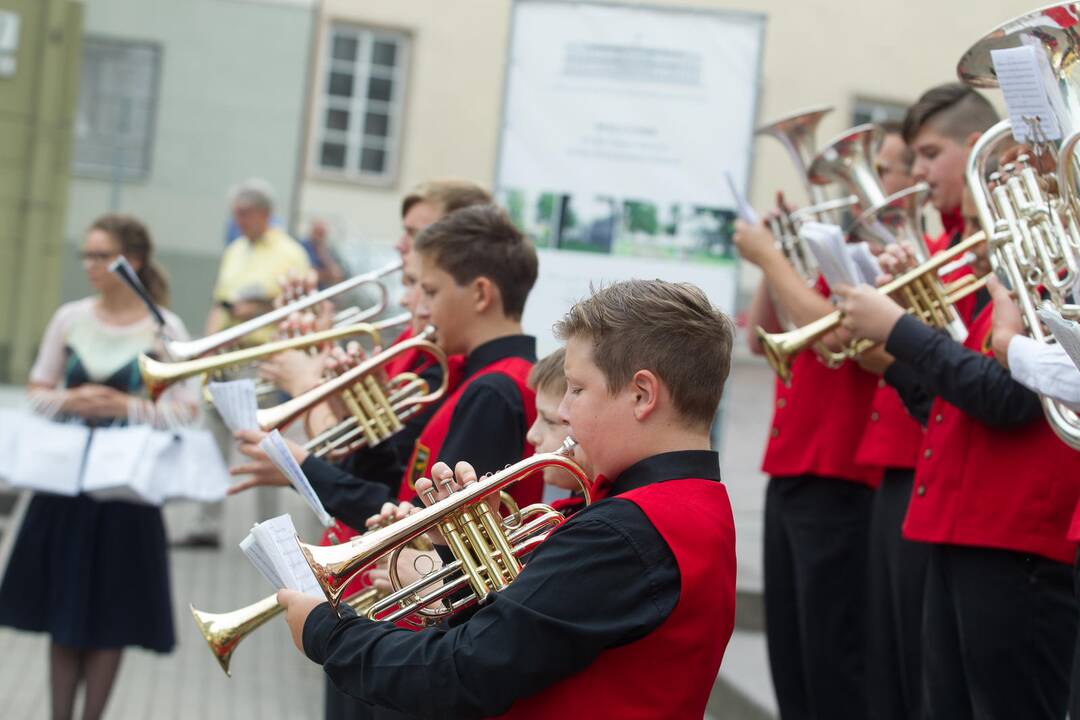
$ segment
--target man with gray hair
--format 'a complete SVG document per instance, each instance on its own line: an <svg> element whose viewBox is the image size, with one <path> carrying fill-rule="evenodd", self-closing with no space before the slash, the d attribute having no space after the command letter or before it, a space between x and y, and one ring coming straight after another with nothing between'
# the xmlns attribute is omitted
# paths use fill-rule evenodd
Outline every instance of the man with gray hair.
<svg viewBox="0 0 1080 720"><path fill-rule="evenodd" d="M303 246L280 229L272 226L273 198L271 187L264 180L250 179L234 188L229 197L234 220L242 235L227 247L222 259L213 295L213 303L206 322L206 333L209 334L256 316L271 309L273 300L280 291L279 280L290 272L302 276L310 270L310 262ZM245 344L254 345L268 340L274 331L273 326L245 337Z"/></svg>

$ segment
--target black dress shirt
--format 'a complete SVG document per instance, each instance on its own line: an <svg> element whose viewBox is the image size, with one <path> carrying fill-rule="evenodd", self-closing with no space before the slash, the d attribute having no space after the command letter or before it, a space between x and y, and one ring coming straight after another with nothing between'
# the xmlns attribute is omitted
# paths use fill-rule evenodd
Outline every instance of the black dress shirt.
<svg viewBox="0 0 1080 720"><path fill-rule="evenodd" d="M438 457L452 466L459 460L469 460L480 474L499 470L521 458L528 429L524 402L514 382L503 374L487 374L475 380L461 395L452 413L449 430ZM348 465L340 467L310 456L301 467L329 513L354 528L363 529L366 519L379 511L385 502L396 502L401 481L416 441L436 409L431 408L407 422L405 429L379 446L373 454L357 453ZM510 357L519 357L535 363L535 339L529 336L515 335L495 339L476 348L464 361L462 383L495 361Z"/></svg>
<svg viewBox="0 0 1080 720"><path fill-rule="evenodd" d="M896 323L887 340L885 350L897 359L884 374L885 380L897 390L910 414L922 424L926 425L934 397L938 396L984 424L994 427L1010 427L1024 425L1038 417L1042 406L1037 395L1014 380L1009 372L995 360L963 346L944 333L928 326L910 315L905 315Z"/></svg>
<svg viewBox="0 0 1080 720"><path fill-rule="evenodd" d="M309 615L303 631L304 650L310 659L321 664L338 689L370 703L425 717L486 717L505 712L512 704L588 667L602 651L637 641L660 626L676 607L681 589L678 566L670 548L637 505L614 496L651 483L680 478L720 479L717 453L707 451L685 451L660 454L643 460L624 471L610 486L611 495L576 513L533 552L521 574L509 587L495 594L466 621L453 627L441 626L413 632L352 615L338 619L327 604L320 605Z"/></svg>

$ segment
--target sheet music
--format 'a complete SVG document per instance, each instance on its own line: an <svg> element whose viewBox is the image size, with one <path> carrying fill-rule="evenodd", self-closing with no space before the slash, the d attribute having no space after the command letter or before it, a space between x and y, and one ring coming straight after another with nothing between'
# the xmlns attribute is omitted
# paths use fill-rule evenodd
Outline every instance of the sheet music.
<svg viewBox="0 0 1080 720"><path fill-rule="evenodd" d="M843 232L839 226L814 222L806 222L799 228L799 236L808 244L818 263L821 272L830 287L835 287L840 284L853 285L860 281L861 275L847 249Z"/></svg>
<svg viewBox="0 0 1080 720"><path fill-rule="evenodd" d="M241 548L260 572L278 589L288 588L307 594L322 595L322 591L300 549L295 528L290 515L287 513L256 524L241 544Z"/></svg>
<svg viewBox="0 0 1080 720"><path fill-rule="evenodd" d="M739 218L750 224L756 224L760 221L756 212L743 195L739 192L732 176L729 170L725 170L724 174L731 193L736 205Z"/></svg>
<svg viewBox="0 0 1080 720"><path fill-rule="evenodd" d="M1044 302L1037 312L1040 318L1048 327L1055 338L1075 365L1080 369L1080 326L1075 322L1065 319L1052 304Z"/></svg>
<svg viewBox="0 0 1080 720"><path fill-rule="evenodd" d="M274 430L270 433L259 443L259 447L263 450L274 464L285 476L308 504L324 526L329 527L332 522L332 518L328 513L278 431Z"/></svg>
<svg viewBox="0 0 1080 720"><path fill-rule="evenodd" d="M861 282L874 286L878 277L883 273L876 258L870 250L867 242L859 242L857 243L850 243L845 246L848 253L859 273Z"/></svg>
<svg viewBox="0 0 1080 720"><path fill-rule="evenodd" d="M258 429L257 414L257 400L254 380L250 378L223 382L212 382L207 385L214 404L226 425L231 431Z"/></svg>
<svg viewBox="0 0 1080 720"><path fill-rule="evenodd" d="M1057 89L1050 78L1046 77L1045 70L1039 59L1039 52L1033 47L1025 45L1018 47L991 51L991 58L1007 107L1014 137L1019 143L1030 140L1031 129L1028 119L1037 118L1042 137L1036 140L1052 140L1061 138L1061 133L1047 88Z"/></svg>

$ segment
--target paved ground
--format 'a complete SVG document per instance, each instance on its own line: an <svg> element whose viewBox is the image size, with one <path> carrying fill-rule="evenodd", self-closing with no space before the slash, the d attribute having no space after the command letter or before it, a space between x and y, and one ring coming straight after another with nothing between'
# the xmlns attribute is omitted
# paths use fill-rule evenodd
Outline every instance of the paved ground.
<svg viewBox="0 0 1080 720"><path fill-rule="evenodd" d="M110 720L252 718L320 718L322 714L322 672L293 649L283 622L273 620L242 643L233 658L233 678L226 678L209 653L188 611L189 602L209 611L229 611L263 597L270 590L235 546L256 518L255 496L239 497L226 502L224 522L227 537L220 551L171 550L170 557L178 648L168 657L134 650L127 652L107 715ZM722 443L724 477L732 497L738 532L740 619L709 706L708 718L760 720L775 716L760 624L760 521L764 484L757 470L768 421L772 378L768 369L755 363L737 362L728 388ZM0 718L44 718L48 716L46 645L45 638L0 628ZM301 524L311 515L298 499L282 494L278 500ZM170 507L165 515L173 533L190 518L190 509ZM0 387L0 408L20 404L22 389ZM313 518L301 535L315 536ZM0 565L3 559L3 542L0 536Z"/></svg>

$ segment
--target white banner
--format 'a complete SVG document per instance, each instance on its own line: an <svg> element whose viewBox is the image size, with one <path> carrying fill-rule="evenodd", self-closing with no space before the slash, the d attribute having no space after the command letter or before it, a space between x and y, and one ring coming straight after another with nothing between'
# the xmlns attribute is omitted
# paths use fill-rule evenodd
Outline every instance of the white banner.
<svg viewBox="0 0 1080 720"><path fill-rule="evenodd" d="M541 355L556 347L549 326L575 300L587 295L590 282L636 277L690 280L703 287L719 308L732 312L736 286L731 237L736 205L724 175L728 171L744 195L749 173L763 29L763 15L550 0L516 0L510 45L497 186L499 196L514 218L542 250L539 281L525 312L526 331L538 335Z"/></svg>

